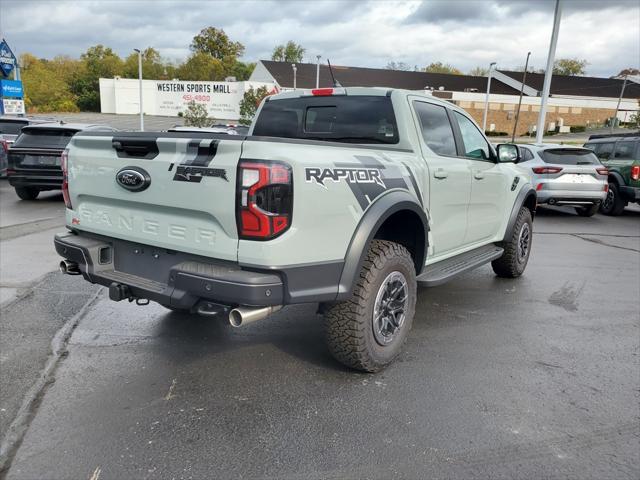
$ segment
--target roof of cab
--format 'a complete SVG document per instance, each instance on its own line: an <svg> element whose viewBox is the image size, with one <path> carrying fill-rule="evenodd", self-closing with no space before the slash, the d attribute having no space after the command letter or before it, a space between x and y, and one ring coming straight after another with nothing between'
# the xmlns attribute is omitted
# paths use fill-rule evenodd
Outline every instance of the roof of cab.
<svg viewBox="0 0 640 480"><path fill-rule="evenodd" d="M409 90L380 87L326 87L328 88L310 89L300 89L293 91L287 91L267 97L270 100L276 100L314 96L313 91L316 90L324 90L322 91L334 90L333 95L337 96L342 95L353 96L357 95L366 96L389 96L396 94L407 96L420 96L433 102L455 108L455 104L432 96L426 93L422 90ZM324 94L329 96L332 94Z"/></svg>

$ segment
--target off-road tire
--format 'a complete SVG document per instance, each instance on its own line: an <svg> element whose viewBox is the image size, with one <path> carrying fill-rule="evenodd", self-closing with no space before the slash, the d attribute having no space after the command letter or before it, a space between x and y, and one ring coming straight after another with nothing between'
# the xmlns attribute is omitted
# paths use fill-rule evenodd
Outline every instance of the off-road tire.
<svg viewBox="0 0 640 480"><path fill-rule="evenodd" d="M623 211L627 204L621 196L618 187L617 183L609 182L609 188L608 197L602 202L600 208L600 212L605 215L616 216L621 215ZM614 197L611 200L609 197L610 196Z"/></svg>
<svg viewBox="0 0 640 480"><path fill-rule="evenodd" d="M38 196L40 192L37 188L31 187L15 187L16 193L20 199L25 200L35 200Z"/></svg>
<svg viewBox="0 0 640 480"><path fill-rule="evenodd" d="M370 247L350 298L345 301L334 304L325 310L325 330L328 347L333 356L340 362L349 367L367 372L378 372L393 361L400 351L412 326L415 308L417 289L415 265L409 252L401 245L390 241L374 240ZM373 315L377 295L383 283L392 272L400 272L406 280L408 299L404 321L395 333L392 342L383 346L375 338L373 323Z"/></svg>
<svg viewBox="0 0 640 480"><path fill-rule="evenodd" d="M504 249L503 255L491 263L493 270L497 276L507 278L515 278L520 276L524 272L530 255L533 236L533 225L531 213L529 209L523 206L520 210L512 232L511 239L498 245ZM524 257L519 254L519 243L521 234L528 224L529 235L528 248Z"/></svg>
<svg viewBox="0 0 640 480"><path fill-rule="evenodd" d="M575 210L578 215L582 217L591 217L595 215L598 211L600 207L600 203L596 203L592 205L585 207L575 207Z"/></svg>

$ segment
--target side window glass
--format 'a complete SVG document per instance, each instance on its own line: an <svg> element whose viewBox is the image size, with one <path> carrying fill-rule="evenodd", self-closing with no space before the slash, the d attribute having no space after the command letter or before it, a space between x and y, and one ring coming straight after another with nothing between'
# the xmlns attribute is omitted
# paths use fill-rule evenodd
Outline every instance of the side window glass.
<svg viewBox="0 0 640 480"><path fill-rule="evenodd" d="M594 152L599 159L604 160L608 160L611 156L613 151L614 143L598 143L593 145L594 147Z"/></svg>
<svg viewBox="0 0 640 480"><path fill-rule="evenodd" d="M534 157L532 152L528 148L520 147L522 157L522 161L528 161L533 159Z"/></svg>
<svg viewBox="0 0 640 480"><path fill-rule="evenodd" d="M422 135L427 146L435 153L439 155L444 155L457 156L453 130L446 111L444 107L424 102L414 101L413 105L419 119Z"/></svg>
<svg viewBox="0 0 640 480"><path fill-rule="evenodd" d="M454 112L458 121L464 144L465 156L476 159L487 160L491 158L490 149L488 143L475 125L465 116L457 112Z"/></svg>
<svg viewBox="0 0 640 480"><path fill-rule="evenodd" d="M633 159L633 154L635 145L635 141L619 141L616 145L614 157L616 159L620 159L629 160Z"/></svg>

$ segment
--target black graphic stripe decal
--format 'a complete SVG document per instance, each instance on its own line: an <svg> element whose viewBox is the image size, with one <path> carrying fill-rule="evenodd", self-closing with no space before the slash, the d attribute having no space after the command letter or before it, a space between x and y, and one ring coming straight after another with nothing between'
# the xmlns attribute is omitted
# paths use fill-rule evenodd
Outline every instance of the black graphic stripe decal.
<svg viewBox="0 0 640 480"><path fill-rule="evenodd" d="M347 167L374 168L380 170L381 176L382 184L375 183L363 183L347 179L347 183L352 191L361 208L364 210L379 196L388 190L398 188L408 190L408 186L399 168L395 165L391 163L384 163L372 156L357 155L353 157L359 162L359 164L345 163L336 163L336 167Z"/></svg>
<svg viewBox="0 0 640 480"><path fill-rule="evenodd" d="M218 150L219 140L215 140L204 141L201 139L192 139L187 146L186 159L176 167L176 171L173 180L176 181L183 181L196 183L200 183L203 177L217 177L228 181L226 174L226 170L217 168L209 168L209 165L213 160Z"/></svg>
<svg viewBox="0 0 640 480"><path fill-rule="evenodd" d="M403 161L403 164L406 168L409 174L409 177L416 194L417 197L421 206L424 207L423 201L420 189L419 188L413 173L409 166L405 163Z"/></svg>

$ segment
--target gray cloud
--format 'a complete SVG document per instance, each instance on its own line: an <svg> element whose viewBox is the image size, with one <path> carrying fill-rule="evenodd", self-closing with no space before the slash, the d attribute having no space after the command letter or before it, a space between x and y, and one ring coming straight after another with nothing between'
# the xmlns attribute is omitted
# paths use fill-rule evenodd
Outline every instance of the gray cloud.
<svg viewBox="0 0 640 480"><path fill-rule="evenodd" d="M273 46L291 39L306 47L308 60L313 60L317 53L327 56L337 65L382 66L392 60L420 66L436 61L450 63L465 71L495 60L504 68L521 65L528 50L532 51L532 63L539 67L544 66L553 12L553 0L461 0L417 2L404 0L388 1L255 1L101 0L70 1L0 0L0 28L14 50L49 58L59 54L77 56L90 46L100 43L110 46L122 56L128 55L133 48L156 47L165 58L181 60L188 55L191 38L202 29L211 25L224 29L232 38L246 45L244 60L251 61L269 57ZM564 11L557 56L576 56L590 60L589 74L610 75L625 67L637 65L640 56L639 41L640 8L636 0L582 1L564 0Z"/></svg>

